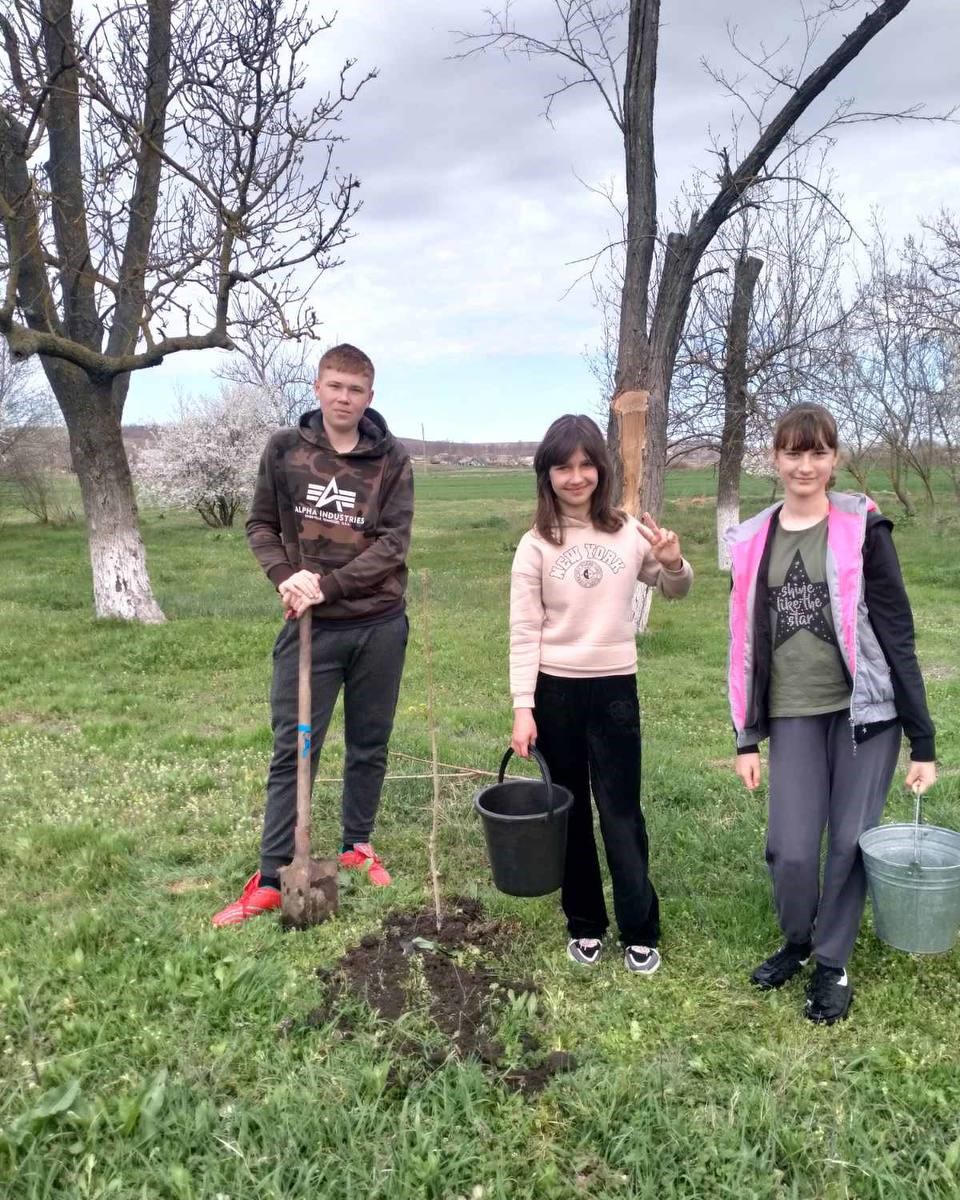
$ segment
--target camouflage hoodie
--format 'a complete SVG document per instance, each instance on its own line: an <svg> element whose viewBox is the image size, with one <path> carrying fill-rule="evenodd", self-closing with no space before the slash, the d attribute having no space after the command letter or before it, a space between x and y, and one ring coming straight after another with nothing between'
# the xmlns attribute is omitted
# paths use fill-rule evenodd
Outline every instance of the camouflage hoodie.
<svg viewBox="0 0 960 1200"><path fill-rule="evenodd" d="M403 611L407 572L405 560L408 551L413 510L413 483L410 459L377 412L368 408L359 423L359 442L353 450L342 454L333 450L325 434L319 409L303 414L297 428L285 428L272 435L262 456L246 529L247 540L257 560L275 586L302 568L319 573L325 602L315 610L314 618L353 622L384 618Z"/></svg>

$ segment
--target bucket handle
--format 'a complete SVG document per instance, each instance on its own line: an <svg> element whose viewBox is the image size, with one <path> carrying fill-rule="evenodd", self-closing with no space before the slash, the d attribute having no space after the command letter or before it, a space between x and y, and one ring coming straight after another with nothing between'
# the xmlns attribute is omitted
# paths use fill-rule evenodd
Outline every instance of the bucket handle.
<svg viewBox="0 0 960 1200"><path fill-rule="evenodd" d="M549 769L544 758L533 744L529 749L538 766L546 788L548 805L547 818L550 819L553 815L555 807L555 796L553 784ZM503 783L505 771L508 763L514 752L509 746L501 761L498 774L498 783Z"/></svg>
<svg viewBox="0 0 960 1200"><path fill-rule="evenodd" d="M922 793L920 789L920 783L916 782L913 787L915 802L914 833L914 850L913 863L920 866L921 860L920 830L923 823L923 812Z"/></svg>

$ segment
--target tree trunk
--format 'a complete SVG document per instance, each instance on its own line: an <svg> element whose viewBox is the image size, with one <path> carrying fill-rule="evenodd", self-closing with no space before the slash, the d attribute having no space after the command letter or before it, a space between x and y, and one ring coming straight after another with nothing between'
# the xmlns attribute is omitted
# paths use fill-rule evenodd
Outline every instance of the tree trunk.
<svg viewBox="0 0 960 1200"><path fill-rule="evenodd" d="M719 569L726 570L730 568L730 555L724 539L725 530L739 523L740 501L740 482L747 418L747 359L750 319L755 289L763 264L761 259L741 253L735 265L732 297L727 330L726 358L723 373L725 405L718 471L716 522Z"/></svg>
<svg viewBox="0 0 960 1200"><path fill-rule="evenodd" d="M632 0L629 13L627 52L623 93L623 139L627 201L623 283L621 291L617 361L608 427L608 443L615 472L615 486L621 493L621 504L633 513L640 508L640 497L628 495L623 489L625 465L621 453L622 425L612 407L620 393L650 390L645 378L649 360L648 311L651 276L657 232L656 175L653 151L654 130L653 125L660 11L660 0Z"/></svg>
<svg viewBox="0 0 960 1200"><path fill-rule="evenodd" d="M666 463L668 418L671 383L682 331L688 310L696 269L705 248L691 245L688 235L674 232L668 235L666 251L651 326L649 341L645 347L637 387L649 394L645 426L645 437L640 484L639 509L659 517L662 507Z"/></svg>
<svg viewBox="0 0 960 1200"><path fill-rule="evenodd" d="M862 465L859 459L849 454L842 462L842 466L854 479L860 491L866 495L868 491L867 480L869 465Z"/></svg>
<svg viewBox="0 0 960 1200"><path fill-rule="evenodd" d="M922 469L915 464L914 468L919 476L923 487L926 498L931 510L935 510L936 506L936 498L932 488L931 473L930 468Z"/></svg>
<svg viewBox="0 0 960 1200"><path fill-rule="evenodd" d="M906 484L903 479L903 463L900 453L894 445L890 451L888 467L888 476L890 480L892 489L909 517L915 515L915 507Z"/></svg>
<svg viewBox="0 0 960 1200"><path fill-rule="evenodd" d="M112 385L93 383L82 371L46 361L44 365L67 424L73 466L78 477L87 526L96 617L160 623L166 619L153 597L147 570L144 546L139 533L137 507Z"/></svg>
<svg viewBox="0 0 960 1200"><path fill-rule="evenodd" d="M960 473L954 465L948 463L948 470L952 483L955 500L960 505Z"/></svg>

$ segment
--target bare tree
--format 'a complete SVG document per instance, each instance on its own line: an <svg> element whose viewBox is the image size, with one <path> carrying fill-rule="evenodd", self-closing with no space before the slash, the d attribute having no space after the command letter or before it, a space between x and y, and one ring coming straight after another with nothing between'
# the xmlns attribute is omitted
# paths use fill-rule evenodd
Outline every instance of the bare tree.
<svg viewBox="0 0 960 1200"><path fill-rule="evenodd" d="M12 361L4 346L0 343L0 497L7 497L42 523L74 518L58 501L54 480L60 466L56 443L60 422L56 404L39 371L31 363L17 364Z"/></svg>
<svg viewBox="0 0 960 1200"><path fill-rule="evenodd" d="M155 622L164 618L150 591L131 480L120 429L131 372L156 365L168 355L203 348L230 349L244 318L235 296L256 293L274 327L290 335L314 325L305 298L318 273L334 265L356 206L357 180L337 174L334 162L340 116L365 79L349 87L347 62L333 91L304 105L305 63L328 20L310 21L304 6L243 0L217 5L187 5L165 0L85 10L86 25L70 0L13 0L0 20L0 207L7 250L0 304L0 328L15 359L37 354L64 415L87 520L96 614Z"/></svg>
<svg viewBox="0 0 960 1200"><path fill-rule="evenodd" d="M490 29L483 35L469 35L475 52L494 48L529 55L550 55L564 61L566 71L548 100L548 109L565 92L584 83L596 88L623 138L627 203L624 267L614 393L611 398L610 441L619 456L624 482L623 502L630 511L659 510L662 499L671 382L683 328L702 259L725 221L748 205L754 188L781 173L792 149L784 141L813 102L880 31L905 9L910 0L885 0L872 4L856 28L812 70L807 69L825 15L863 7L855 0L829 0L821 13L805 19L806 46L797 69L784 68L777 60L779 50L750 60L765 83L759 99L746 97L737 82L719 77L729 94L745 103L759 130L752 146L735 164L721 147L715 192L703 209L691 212L686 227L667 233L658 276L653 275L659 238L653 122L661 0L630 0L630 4L601 0L554 0L560 29L546 39L524 32L514 23L511 6L490 15ZM820 128L857 119L849 104L842 104Z"/></svg>
<svg viewBox="0 0 960 1200"><path fill-rule="evenodd" d="M774 420L786 407L804 400L821 400L842 317L839 289L844 246L850 231L831 192L831 181L825 165L825 151L816 156L799 150L792 164L792 174L755 190L751 206L724 225L704 259L704 268L695 286L673 380L668 449L669 455L706 447L719 452L717 512L718 564L728 567L723 532L739 520L739 478L744 447L767 445Z"/></svg>
<svg viewBox="0 0 960 1200"><path fill-rule="evenodd" d="M857 350L857 339L854 329L855 323L848 313L839 328L834 353L828 362L825 391L831 398L830 406L837 420L844 467L852 474L861 492L868 492L868 472L876 460L880 437L879 426L871 396L863 384Z"/></svg>
<svg viewBox="0 0 960 1200"><path fill-rule="evenodd" d="M926 224L927 241L908 240L907 255L915 262L919 261L923 265L924 285L918 298L926 326L951 338L960 338L960 217L944 208L936 218Z"/></svg>
<svg viewBox="0 0 960 1200"><path fill-rule="evenodd" d="M236 344L235 353L225 357L217 372L220 378L246 392L253 390L258 395L257 408L270 427L294 425L302 413L312 406L312 387L321 350L313 339L294 340L278 337L272 332L270 323L261 319L262 307L246 321L246 336Z"/></svg>
<svg viewBox="0 0 960 1200"><path fill-rule="evenodd" d="M919 479L929 506L934 506L933 472L942 458L942 436L936 411L938 397L948 396L949 357L945 352L944 333L929 323L929 300L933 288L922 255L909 239L901 254L894 253L876 215L867 273L861 278L849 328L857 385L873 423L873 431L885 455L887 473L895 495L909 514L916 509L909 487L908 473L912 471Z"/></svg>
<svg viewBox="0 0 960 1200"><path fill-rule="evenodd" d="M943 461L951 480L955 502L960 503L960 338L944 338L940 344L943 357L942 386L931 399L931 408L936 436L942 448Z"/></svg>
<svg viewBox="0 0 960 1200"><path fill-rule="evenodd" d="M21 442L31 439L39 429L57 424L57 408L52 396L31 363L14 363L4 345L0 342L0 461L9 455Z"/></svg>
<svg viewBox="0 0 960 1200"><path fill-rule="evenodd" d="M952 482L955 499L960 500L960 222L954 213L944 209L934 219L923 222L923 235L906 239L897 276L900 305L910 316L914 338L922 329L927 352L922 363L926 377L925 405L931 459L946 467Z"/></svg>

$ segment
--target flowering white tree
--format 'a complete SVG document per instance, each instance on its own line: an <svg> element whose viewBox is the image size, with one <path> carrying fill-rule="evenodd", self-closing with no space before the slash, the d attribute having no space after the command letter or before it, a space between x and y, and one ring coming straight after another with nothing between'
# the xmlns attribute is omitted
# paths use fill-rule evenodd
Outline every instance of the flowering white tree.
<svg viewBox="0 0 960 1200"><path fill-rule="evenodd" d="M771 485L770 504L775 499L777 487L779 483L779 476L776 469L773 452L769 445L749 447L744 450L741 468L742 472L748 476L769 481Z"/></svg>
<svg viewBox="0 0 960 1200"><path fill-rule="evenodd" d="M270 427L263 417L256 393L232 388L213 400L196 401L184 407L178 422L155 428L153 439L138 455L134 464L134 475L145 498L160 506L196 510L208 526L215 527L231 526L237 513L247 507L251 498L259 459Z"/></svg>

